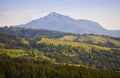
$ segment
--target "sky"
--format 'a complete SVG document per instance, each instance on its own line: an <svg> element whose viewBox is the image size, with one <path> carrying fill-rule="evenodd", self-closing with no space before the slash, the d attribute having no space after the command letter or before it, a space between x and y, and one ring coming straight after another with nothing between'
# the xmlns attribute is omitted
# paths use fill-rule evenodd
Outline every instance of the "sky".
<svg viewBox="0 0 120 78"><path fill-rule="evenodd" d="M56 12L65 15L67 15L75 19L84 19L93 21L98 23L105 28L111 30L120 30L120 0L0 0L0 26L6 26L23 24L27 23L32 20L37 19L38 19L47 15L52 12Z"/></svg>

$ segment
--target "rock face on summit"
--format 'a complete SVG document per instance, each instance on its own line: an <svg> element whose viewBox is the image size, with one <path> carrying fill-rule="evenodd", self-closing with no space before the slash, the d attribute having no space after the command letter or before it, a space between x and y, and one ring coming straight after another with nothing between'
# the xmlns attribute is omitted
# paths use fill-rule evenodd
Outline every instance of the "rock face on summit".
<svg viewBox="0 0 120 78"><path fill-rule="evenodd" d="M79 20L71 18L71 17L63 15L53 12L48 15L36 20L32 20L32 21L26 24L18 25L20 27L30 28L41 29L46 29L59 31L68 32L80 34L86 34L84 33L89 34L103 35L107 35L115 37L120 37L120 33L119 29L118 31L107 30L105 29L100 25L98 23L87 20L79 19Z"/></svg>

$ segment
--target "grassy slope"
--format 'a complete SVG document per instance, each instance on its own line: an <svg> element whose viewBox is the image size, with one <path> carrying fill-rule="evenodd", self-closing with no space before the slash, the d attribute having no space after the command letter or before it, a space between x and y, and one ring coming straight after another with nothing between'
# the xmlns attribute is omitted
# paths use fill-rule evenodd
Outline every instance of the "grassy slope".
<svg viewBox="0 0 120 78"><path fill-rule="evenodd" d="M76 36L71 35L69 36L65 36L57 39L59 40L68 41L72 41L76 38L78 37Z"/></svg>
<svg viewBox="0 0 120 78"><path fill-rule="evenodd" d="M0 54L6 54L10 56L11 57L21 57L25 55L26 53L26 51L22 49L0 49Z"/></svg>
<svg viewBox="0 0 120 78"><path fill-rule="evenodd" d="M79 42L81 42L93 44L99 45L100 44L106 45L106 44L110 43L115 46L118 47L120 47L120 40L115 40L107 37L101 36L87 35L86 35L81 36L83 35L79 36L79 38L76 36L65 36L57 39L59 40L70 41L74 41L76 38ZM79 39L77 39L77 38L78 38Z"/></svg>
<svg viewBox="0 0 120 78"><path fill-rule="evenodd" d="M70 45L74 47L78 47L86 49L86 51L90 51L91 48L94 48L100 50L104 50L111 51L111 49L120 49L118 48L112 48L99 46L91 44L89 44L81 42L78 43L78 42L64 41L51 39L46 38L42 38L41 40L37 42L37 44L42 43L50 44L59 45L59 44L64 45Z"/></svg>

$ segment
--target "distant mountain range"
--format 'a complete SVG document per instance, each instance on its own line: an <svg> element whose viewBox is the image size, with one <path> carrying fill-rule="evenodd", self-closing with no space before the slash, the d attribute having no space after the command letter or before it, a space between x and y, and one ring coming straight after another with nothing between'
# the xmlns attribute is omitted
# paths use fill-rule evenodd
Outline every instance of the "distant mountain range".
<svg viewBox="0 0 120 78"><path fill-rule="evenodd" d="M103 35L107 35L115 37L120 37L120 30L108 30L102 27L102 26L95 22L87 20L80 19L78 20L79 19L74 19L68 16L62 15L55 12L53 12L48 15L36 20L31 20L33 21L26 23L28 24L17 25L17 27L33 28L38 29L46 29L59 31L68 32L80 34L90 34Z"/></svg>

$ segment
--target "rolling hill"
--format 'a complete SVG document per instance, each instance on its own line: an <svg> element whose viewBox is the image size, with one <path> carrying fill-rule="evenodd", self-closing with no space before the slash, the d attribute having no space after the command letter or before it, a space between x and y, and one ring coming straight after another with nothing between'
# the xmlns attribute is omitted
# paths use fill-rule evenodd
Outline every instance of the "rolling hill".
<svg viewBox="0 0 120 78"><path fill-rule="evenodd" d="M41 63L42 61L46 61L51 62L54 64L65 64L79 66L96 68L101 69L112 71L120 71L120 49L119 45L120 41L119 38L112 38L104 36L86 35L65 35L67 34L57 37L49 37L47 38L43 37L35 39L31 38L20 38L13 35L15 34L10 35L9 33L9 35L2 33L0 35L0 57L2 57L6 55L14 59L17 58L21 59L22 58L29 61L30 62L36 61ZM111 43L115 45L107 44L106 46L106 43L109 39L110 43ZM102 45L99 45L100 41ZM30 30L32 29L29 29L26 31ZM91 39L91 43L89 42ZM51 32L53 32L52 30ZM19 34L18 36L20 36ZM17 34L17 31L16 32Z"/></svg>
<svg viewBox="0 0 120 78"><path fill-rule="evenodd" d="M111 38L106 36L92 35L77 35L79 36L72 35L68 35L70 36L65 36L60 38L56 38L59 40L70 41L77 42L81 42L91 44L102 46L105 46L113 48L120 48L120 39L118 38L119 39Z"/></svg>

